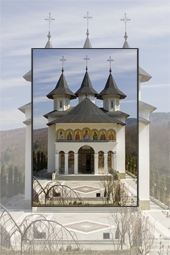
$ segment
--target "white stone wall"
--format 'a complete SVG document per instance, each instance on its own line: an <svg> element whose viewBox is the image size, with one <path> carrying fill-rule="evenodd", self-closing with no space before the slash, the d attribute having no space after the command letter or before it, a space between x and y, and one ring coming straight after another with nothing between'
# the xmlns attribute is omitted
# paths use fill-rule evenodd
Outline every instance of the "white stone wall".
<svg viewBox="0 0 170 255"><path fill-rule="evenodd" d="M149 155L149 125L144 124L140 122L139 125L139 195L140 201L145 200L150 200L150 170L149 172L150 167L149 162L150 162Z"/></svg>
<svg viewBox="0 0 170 255"><path fill-rule="evenodd" d="M32 183L31 178L32 174L31 157L31 134L32 130L31 126L32 126L31 124L26 126L26 133L25 150L25 182L25 200L26 200L30 201L30 205L31 207L31 202L32 187Z"/></svg>
<svg viewBox="0 0 170 255"><path fill-rule="evenodd" d="M54 142L56 138L55 135L55 125L53 125L49 127L48 130L48 172L54 172L55 170L55 146Z"/></svg>

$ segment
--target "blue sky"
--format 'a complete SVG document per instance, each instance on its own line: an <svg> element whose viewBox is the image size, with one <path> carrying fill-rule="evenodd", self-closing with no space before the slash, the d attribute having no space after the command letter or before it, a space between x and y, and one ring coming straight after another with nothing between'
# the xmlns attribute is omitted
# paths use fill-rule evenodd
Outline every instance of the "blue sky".
<svg viewBox="0 0 170 255"><path fill-rule="evenodd" d="M1 87L0 91L1 105L1 123L0 130L24 127L23 121L25 120L24 114L17 110L19 107L31 101L31 84L21 77L31 69L31 48L44 48L47 41L48 28L48 24L45 20L50 12L55 19L51 25L51 41L54 48L79 48L83 47L86 36L86 20L82 18L86 16L87 10L92 18L89 23L90 40L93 48L122 48L124 41L124 34L125 30L124 23L119 19L123 18L125 12L131 20L127 25L128 42L132 48L139 48L139 65L153 77L150 81L141 85L142 101L157 107L157 111L162 112L166 112L170 111L170 77L169 72L170 68L169 39L169 18L170 14L168 1L153 0L111 1L104 0L88 1L81 0L77 1L70 0L68 1L43 1L39 0L29 1L24 0L20 1L16 1L1 0L1 77Z"/></svg>
<svg viewBox="0 0 170 255"><path fill-rule="evenodd" d="M132 117L137 117L137 49L64 49L34 49L33 52L33 118L34 128L39 128L44 127L48 120L42 116L53 109L53 100L47 98L46 95L54 89L58 81L61 74L62 64L61 59L63 55L66 60L64 63L64 74L69 88L70 88L74 94L80 87L85 73L86 63L84 59L88 55L88 72L94 89L99 93L103 90L107 81L109 75L110 63L108 60L110 55L113 60L111 63L112 74L119 89L127 96L124 100L120 100L121 111L128 113ZM103 101L96 99L96 103L99 107L103 107ZM71 101L71 105L73 106L77 104L77 99Z"/></svg>

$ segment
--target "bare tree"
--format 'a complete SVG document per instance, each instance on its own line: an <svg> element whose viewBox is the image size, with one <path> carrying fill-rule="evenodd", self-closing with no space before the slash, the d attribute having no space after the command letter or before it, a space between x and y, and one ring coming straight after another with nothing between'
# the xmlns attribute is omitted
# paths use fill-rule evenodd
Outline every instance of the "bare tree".
<svg viewBox="0 0 170 255"><path fill-rule="evenodd" d="M126 188L125 187L124 183L120 183L122 182L113 176L115 175L110 174L106 176L105 175L105 179L102 183L102 184L104 191L103 198L104 204L111 204L114 206L125 206L127 203L129 199L128 193L128 189Z"/></svg>
<svg viewBox="0 0 170 255"><path fill-rule="evenodd" d="M146 255L150 252L154 245L155 235L155 229L154 224L152 224L149 220L148 216L143 215L140 211L136 211L136 209L134 208L121 208L124 210L120 210L110 216L111 222L111 224L115 225L116 229L115 234L115 239L117 239L118 238L120 246L117 245L117 249L118 247L121 251L125 246L129 248L129 254L136 254L134 255L141 254Z"/></svg>

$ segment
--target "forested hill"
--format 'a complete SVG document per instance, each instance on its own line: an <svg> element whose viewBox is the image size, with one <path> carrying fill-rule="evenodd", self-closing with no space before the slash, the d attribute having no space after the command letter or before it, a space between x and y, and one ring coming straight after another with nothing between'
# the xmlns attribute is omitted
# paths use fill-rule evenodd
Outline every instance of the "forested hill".
<svg viewBox="0 0 170 255"><path fill-rule="evenodd" d="M150 118L151 126L158 125L164 125L162 124L168 125L166 124L170 125L170 112L166 113L164 112L154 112L156 113L151 113Z"/></svg>
<svg viewBox="0 0 170 255"><path fill-rule="evenodd" d="M169 162L169 155L170 147L169 149L170 135L170 113L159 112L151 113L150 120L151 121L150 128L150 150L151 168L158 171L167 173L170 171ZM16 129L5 131L0 131L0 144L1 142L0 151L0 165L1 167L4 163L7 167L11 164L18 167L20 170L24 171L25 151L25 128L19 128L21 129ZM47 152L47 132L48 134L47 128L42 128L44 129L39 129L34 132L34 146L38 149L44 152ZM136 119L130 118L127 121L127 127L132 127L135 131L135 135L132 131L130 135L127 132L127 137L126 141L128 142L136 137L136 130L135 126L136 122ZM135 150L135 145L133 149Z"/></svg>

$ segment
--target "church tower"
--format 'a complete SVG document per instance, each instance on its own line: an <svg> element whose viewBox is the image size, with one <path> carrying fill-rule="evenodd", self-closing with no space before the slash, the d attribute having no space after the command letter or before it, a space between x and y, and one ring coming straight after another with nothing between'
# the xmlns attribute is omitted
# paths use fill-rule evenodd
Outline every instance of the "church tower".
<svg viewBox="0 0 170 255"><path fill-rule="evenodd" d="M86 59L85 57L86 63L86 71L81 85L80 89L77 90L75 94L78 98L79 99L79 103L87 97L88 98L94 103L95 103L95 98L98 94L94 88L93 87L88 73L87 60L89 60L89 59L86 54Z"/></svg>
<svg viewBox="0 0 170 255"><path fill-rule="evenodd" d="M108 111L110 112L115 111L119 111L120 109L120 104L119 100L122 99L123 99L127 96L124 93L119 90L115 81L111 73L112 72L111 67L111 60L112 62L111 55L108 61L110 61L110 69L109 71L110 73L106 83L105 88L101 91L97 97L98 99L102 99L103 101L103 108Z"/></svg>
<svg viewBox="0 0 170 255"><path fill-rule="evenodd" d="M85 42L83 48L92 48L92 46L89 38L89 34L88 21L90 18L93 18L89 16L89 12L87 12L87 16L83 17L87 19L87 32L86 33L87 37Z"/></svg>
<svg viewBox="0 0 170 255"><path fill-rule="evenodd" d="M31 170L32 172L32 168L31 161L32 163L31 149L31 145L32 139L31 141L32 133L32 124L31 105L32 107L31 102L27 104L18 108L19 110L25 114L25 116L26 120L23 122L26 126L25 143L25 196L24 207L28 209L31 209L31 205L32 197L31 199L32 189L32 175ZM49 31L47 36L48 38L48 40L45 46L45 48L53 48L50 39L51 38L50 31L50 22L54 20L51 16L51 13L49 13L49 17L46 19L49 23ZM26 81L31 82L32 80L32 70L31 70L27 72L23 77Z"/></svg>
<svg viewBox="0 0 170 255"><path fill-rule="evenodd" d="M149 81L152 77L145 71L140 67L139 68L139 74L138 78L139 92L138 99L139 97L139 131L138 129L139 135L139 151L138 155L139 159L138 162L139 166L138 169L139 171L138 176L139 182L138 180L139 190L139 203L142 210L149 210L150 208L150 159L149 154L150 156L149 145L149 128L150 120L149 122L150 113L154 111L157 108L153 106L148 104L141 101L141 88L140 90L141 83ZM126 22L131 20L126 17L126 12L125 15L123 19L120 19L125 22L125 41L123 45L123 48L130 48L130 47L127 41L128 36L127 35L126 26Z"/></svg>
<svg viewBox="0 0 170 255"><path fill-rule="evenodd" d="M61 60L62 62L62 72L55 88L55 89L50 92L47 96L49 99L53 99L54 102L53 107L53 111L43 116L47 118L48 118L48 123L52 122L54 120L60 116L60 117L70 110L70 100L75 99L76 95L69 89L67 83L64 73L64 60L65 62L64 55ZM50 125L49 123L48 132L48 173L54 172L55 168L55 146L54 142L56 139L56 134L55 125Z"/></svg>

